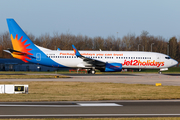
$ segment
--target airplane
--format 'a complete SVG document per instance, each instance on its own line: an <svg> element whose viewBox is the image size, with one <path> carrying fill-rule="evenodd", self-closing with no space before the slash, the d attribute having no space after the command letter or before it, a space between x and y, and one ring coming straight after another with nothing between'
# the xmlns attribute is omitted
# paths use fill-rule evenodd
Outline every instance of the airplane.
<svg viewBox="0 0 180 120"><path fill-rule="evenodd" d="M129 51L78 51L74 45L72 45L73 50L51 50L34 44L20 27L15 21L14 19L7 19L7 22L10 36L13 47L13 49L3 50L6 52L10 53L13 57L21 60L27 63L31 63L48 66L60 68L63 67L70 68L83 69L87 69L89 74L95 74L96 70L100 70L102 72L119 72L123 70L121 69L159 69L159 74L162 71L168 70L169 67L172 67L178 64L178 62L167 55L161 53L151 52Z"/></svg>

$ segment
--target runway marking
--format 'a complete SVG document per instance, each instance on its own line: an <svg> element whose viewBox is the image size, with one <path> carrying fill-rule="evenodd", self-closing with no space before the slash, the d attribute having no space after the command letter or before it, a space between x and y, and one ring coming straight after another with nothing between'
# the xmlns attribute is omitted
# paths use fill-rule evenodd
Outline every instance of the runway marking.
<svg viewBox="0 0 180 120"><path fill-rule="evenodd" d="M114 106L112 107L117 106L122 106L124 105L120 105L115 103L77 103L73 105L25 105L11 104L12 105L8 104L0 104L0 107L78 107L93 106L100 106L98 107L104 106L108 106L106 107L110 106Z"/></svg>
<svg viewBox="0 0 180 120"><path fill-rule="evenodd" d="M30 115L0 115L0 117L81 117L79 116L84 117L90 117L88 116L95 117L99 117L97 116L104 117L109 117L107 116L112 117L119 116L123 117L134 116L180 116L180 114L38 114L40 115L36 114L32 114Z"/></svg>
<svg viewBox="0 0 180 120"><path fill-rule="evenodd" d="M124 105L120 105L115 103L76 103L79 104L81 106L122 106Z"/></svg>
<svg viewBox="0 0 180 120"><path fill-rule="evenodd" d="M4 104L0 104L0 107L79 107L79 105L10 105Z"/></svg>

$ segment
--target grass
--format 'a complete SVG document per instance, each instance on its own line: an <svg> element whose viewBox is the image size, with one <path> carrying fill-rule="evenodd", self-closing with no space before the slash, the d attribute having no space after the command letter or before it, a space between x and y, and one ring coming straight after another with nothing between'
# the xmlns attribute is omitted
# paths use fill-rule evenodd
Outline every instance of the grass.
<svg viewBox="0 0 180 120"><path fill-rule="evenodd" d="M176 120L180 120L180 117L165 117L167 118L163 117L154 117L152 118L44 118L38 119L36 118L35 120ZM10 119L13 120L34 120L33 118L27 118L25 119ZM8 120L6 119L0 119L3 120Z"/></svg>
<svg viewBox="0 0 180 120"><path fill-rule="evenodd" d="M0 75L0 79L42 79L55 78L69 78L71 77L60 75L57 76L53 75Z"/></svg>
<svg viewBox="0 0 180 120"><path fill-rule="evenodd" d="M56 74L56 72L54 71L44 72L46 71L0 71L0 75L6 74L4 75L11 74L21 74L19 75L28 74ZM62 73L65 72L69 72L67 71L62 71ZM60 73L59 70L58 73Z"/></svg>
<svg viewBox="0 0 180 120"><path fill-rule="evenodd" d="M110 83L97 83L75 82L58 82L52 81L50 82L0 82L0 84L28 84L29 86L29 94L0 94L0 101L53 101L83 101L83 100L87 101L106 100L146 100L167 99L180 99L180 86L161 86L157 87L152 85L132 84Z"/></svg>

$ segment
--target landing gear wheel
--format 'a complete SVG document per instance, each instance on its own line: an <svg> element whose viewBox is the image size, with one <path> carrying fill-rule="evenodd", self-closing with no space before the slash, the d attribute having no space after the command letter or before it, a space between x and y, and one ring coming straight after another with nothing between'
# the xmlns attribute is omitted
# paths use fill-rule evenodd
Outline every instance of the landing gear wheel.
<svg viewBox="0 0 180 120"><path fill-rule="evenodd" d="M95 74L97 72L95 70L91 70L91 74Z"/></svg>
<svg viewBox="0 0 180 120"><path fill-rule="evenodd" d="M157 72L160 74L162 74L162 72L160 71Z"/></svg>
<svg viewBox="0 0 180 120"><path fill-rule="evenodd" d="M97 72L94 70L90 70L89 69L88 74L95 74Z"/></svg>

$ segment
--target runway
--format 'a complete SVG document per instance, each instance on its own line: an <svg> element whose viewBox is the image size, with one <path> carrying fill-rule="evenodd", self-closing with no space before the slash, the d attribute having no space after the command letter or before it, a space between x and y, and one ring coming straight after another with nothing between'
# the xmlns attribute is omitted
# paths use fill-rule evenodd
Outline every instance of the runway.
<svg viewBox="0 0 180 120"><path fill-rule="evenodd" d="M84 101L80 101L74 102L76 101L66 102L0 102L0 118L48 118L53 117L64 118L69 117L67 118L74 117L180 117L180 110L179 112L180 105L180 101L163 101L155 100L147 101L144 100L142 101L92 101L82 102Z"/></svg>
<svg viewBox="0 0 180 120"><path fill-rule="evenodd" d="M179 86L180 86L180 74L97 74L93 75L85 74L61 74L64 75L71 77L72 78L67 78L49 79L0 79L0 82L9 81L59 81L76 82L101 82L118 83L135 84L147 84L154 85L157 83L162 83L162 85ZM55 75L62 75L60 74L52 74ZM34 75L36 74L31 74Z"/></svg>

